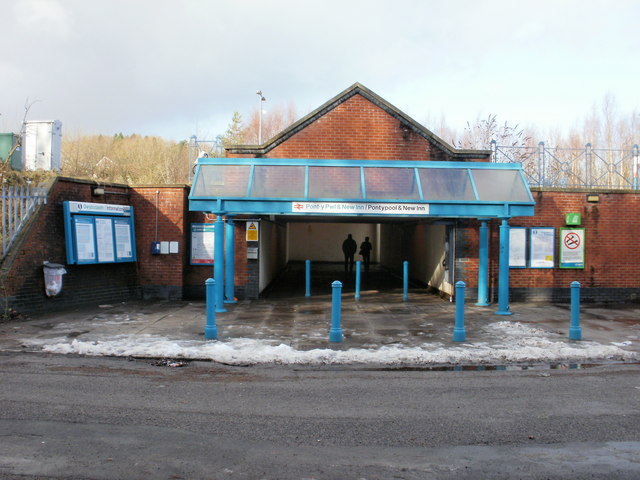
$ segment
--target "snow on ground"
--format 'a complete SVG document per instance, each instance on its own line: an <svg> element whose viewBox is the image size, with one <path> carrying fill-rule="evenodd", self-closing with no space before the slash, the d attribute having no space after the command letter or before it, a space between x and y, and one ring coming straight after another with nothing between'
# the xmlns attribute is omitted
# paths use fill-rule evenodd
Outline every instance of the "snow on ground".
<svg viewBox="0 0 640 480"><path fill-rule="evenodd" d="M293 347L274 340L237 338L220 341L190 340L177 340L157 335L113 335L87 341L62 337L45 340L24 340L25 345L41 348L44 352L101 356L121 356L209 360L232 365L267 364L373 364L396 365L463 364L502 364L532 362L547 363L581 363L606 360L629 361L638 360L638 354L615 345L604 345L588 341L570 342L565 338L540 328L516 322L501 321L489 324L484 327L489 342L473 342L451 345L435 342L427 342L415 347L399 344L366 348L297 350Z"/></svg>

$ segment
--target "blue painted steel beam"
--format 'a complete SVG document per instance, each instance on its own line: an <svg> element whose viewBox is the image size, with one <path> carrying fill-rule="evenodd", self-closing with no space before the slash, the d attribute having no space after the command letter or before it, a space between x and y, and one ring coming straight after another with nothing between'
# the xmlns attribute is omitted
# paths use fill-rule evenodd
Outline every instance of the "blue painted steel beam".
<svg viewBox="0 0 640 480"><path fill-rule="evenodd" d="M488 226L486 220L482 220L479 229L479 251L478 256L479 256L478 279L478 300L476 305L481 306L488 306L488 257L489 243Z"/></svg>
<svg viewBox="0 0 640 480"><path fill-rule="evenodd" d="M224 239L224 229L223 212L214 212L216 215L216 220L214 223L214 278L216 281L216 312L222 313L227 311L224 307Z"/></svg>
<svg viewBox="0 0 640 480"><path fill-rule="evenodd" d="M213 165L246 165L269 166L322 166L369 167L414 168L457 169L466 169L477 170L481 169L500 170L522 170L519 163L468 162L463 165L459 162L443 161L419 161L385 160L345 159L315 159L257 158L243 157L245 158L199 158L196 166Z"/></svg>
<svg viewBox="0 0 640 480"><path fill-rule="evenodd" d="M343 216L348 217L377 217L381 218L402 217L412 218L427 217L486 218L503 218L507 209L509 216L534 216L534 205L524 205L508 204L508 208L503 203L480 204L457 202L442 203L414 201L410 202L393 202L397 203L424 203L429 205L429 214L397 215L386 215L373 212L361 214L317 213L312 214L308 213L301 214L293 211L293 203L298 202L313 202L302 199L298 200L251 200L225 199L223 209L230 214L281 215L303 215L309 217ZM211 211L212 200L189 200L189 211ZM387 201L383 202L371 201L367 202L335 199L328 199L321 202L372 203L391 203Z"/></svg>
<svg viewBox="0 0 640 480"><path fill-rule="evenodd" d="M503 218L500 228L500 240L499 263L498 309L496 314L501 315L509 315L513 314L509 310L509 230L508 219Z"/></svg>
<svg viewBox="0 0 640 480"><path fill-rule="evenodd" d="M226 257L225 266L225 298L224 303L237 303L235 296L235 246L235 225L233 220L233 216L227 215L227 223L225 233L226 246L225 253Z"/></svg>

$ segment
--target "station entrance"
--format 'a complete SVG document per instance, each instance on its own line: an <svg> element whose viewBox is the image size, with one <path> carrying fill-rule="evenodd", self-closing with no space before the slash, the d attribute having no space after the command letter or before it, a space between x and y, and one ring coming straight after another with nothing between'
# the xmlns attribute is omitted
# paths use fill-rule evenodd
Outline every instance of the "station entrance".
<svg viewBox="0 0 640 480"><path fill-rule="evenodd" d="M362 218L355 222L351 219L332 217L314 219L280 216L272 220L285 238L284 259L272 278L264 277L260 286L260 296L267 298L281 297L287 295L297 296L305 294L305 261L311 261L311 274L312 294L326 294L331 292L330 284L335 280L342 281L345 293L354 289L355 272L346 267L342 247L343 242L350 234L358 247L353 259L360 262L361 290L386 291L402 288L403 262L409 262L412 282L414 286L429 288L452 296L455 279L453 273L453 263L455 239L455 221L443 219L424 219L414 220L403 218L390 219ZM359 248L366 238L371 243L370 268L366 269ZM263 219L261 223L266 226L270 219ZM277 255L276 251L266 252L270 256Z"/></svg>
<svg viewBox="0 0 640 480"><path fill-rule="evenodd" d="M310 260L317 262L343 260L341 243L349 233L360 243L367 235L375 245L371 260L379 266L394 269L405 260L413 262L412 278L424 278L424 283L437 283L439 290L452 289L453 233L452 223L459 219L476 219L479 223L479 247L476 253L478 290L486 289L488 273L488 219L500 219L499 314L508 315L509 263L509 218L534 215L534 203L520 165L470 162L240 158L199 158L197 164L192 189L189 196L189 210L215 214L214 270L217 310L224 311L223 299L234 299L235 253L237 249L249 252L256 268L247 273L264 290L290 262ZM234 231L235 221L253 216L261 224L259 236L246 244L238 243Z"/></svg>

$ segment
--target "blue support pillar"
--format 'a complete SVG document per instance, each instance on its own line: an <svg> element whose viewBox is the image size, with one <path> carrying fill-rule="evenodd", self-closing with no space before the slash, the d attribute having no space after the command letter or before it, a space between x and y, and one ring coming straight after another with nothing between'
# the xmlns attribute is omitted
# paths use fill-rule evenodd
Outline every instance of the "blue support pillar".
<svg viewBox="0 0 640 480"><path fill-rule="evenodd" d="M341 300L342 284L339 280L332 283L332 324L329 335L329 341L337 343L342 342L343 338L343 333L341 327Z"/></svg>
<svg viewBox="0 0 640 480"><path fill-rule="evenodd" d="M227 216L227 223L225 233L226 245L225 256L226 254L225 269L225 298L224 303L237 303L235 296L235 281L234 277L235 273L235 226L232 216Z"/></svg>
<svg viewBox="0 0 640 480"><path fill-rule="evenodd" d="M409 262L404 260L403 265L403 301L408 301L408 288L409 268Z"/></svg>
<svg viewBox="0 0 640 480"><path fill-rule="evenodd" d="M215 288L215 279L210 278L205 281L206 291L206 323L204 335L206 339L217 339L218 333L216 322L215 301L216 297Z"/></svg>
<svg viewBox="0 0 640 480"><path fill-rule="evenodd" d="M580 325L580 293L581 285L578 281L571 282L571 323L569 331L569 340L582 340L582 333Z"/></svg>
<svg viewBox="0 0 640 480"><path fill-rule="evenodd" d="M356 261L356 274L355 295L355 300L359 300L360 299L361 279L361 261Z"/></svg>
<svg viewBox="0 0 640 480"><path fill-rule="evenodd" d="M464 324L464 311L465 283L459 280L455 285L456 293L455 297L456 305L456 313L455 326L453 332L453 341L458 342L464 342L466 339L466 332Z"/></svg>
<svg viewBox="0 0 640 480"><path fill-rule="evenodd" d="M479 306L489 306L488 297L488 263L489 237L487 221L485 220L481 220L481 225L479 229L479 248L478 287L478 299L476 305Z"/></svg>
<svg viewBox="0 0 640 480"><path fill-rule="evenodd" d="M310 297L311 295L311 261L306 259L305 264L305 297Z"/></svg>
<svg viewBox="0 0 640 480"><path fill-rule="evenodd" d="M214 278L216 281L216 312L220 313L228 311L224 307L224 229L223 212L216 212L216 220L214 224Z"/></svg>
<svg viewBox="0 0 640 480"><path fill-rule="evenodd" d="M501 315L510 315L513 313L509 311L509 231L510 229L507 218L503 218L500 228L500 243L499 266L498 299L499 308L496 314Z"/></svg>

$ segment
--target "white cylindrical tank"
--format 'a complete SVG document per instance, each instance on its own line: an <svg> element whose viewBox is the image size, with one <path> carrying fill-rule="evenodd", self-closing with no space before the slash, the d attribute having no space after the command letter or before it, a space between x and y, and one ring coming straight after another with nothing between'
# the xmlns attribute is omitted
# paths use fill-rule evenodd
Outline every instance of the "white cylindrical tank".
<svg viewBox="0 0 640 480"><path fill-rule="evenodd" d="M26 121L24 125L24 134L22 142L22 166L24 170L38 170L38 169L59 171L61 164L61 151L62 123L58 120L51 121Z"/></svg>

